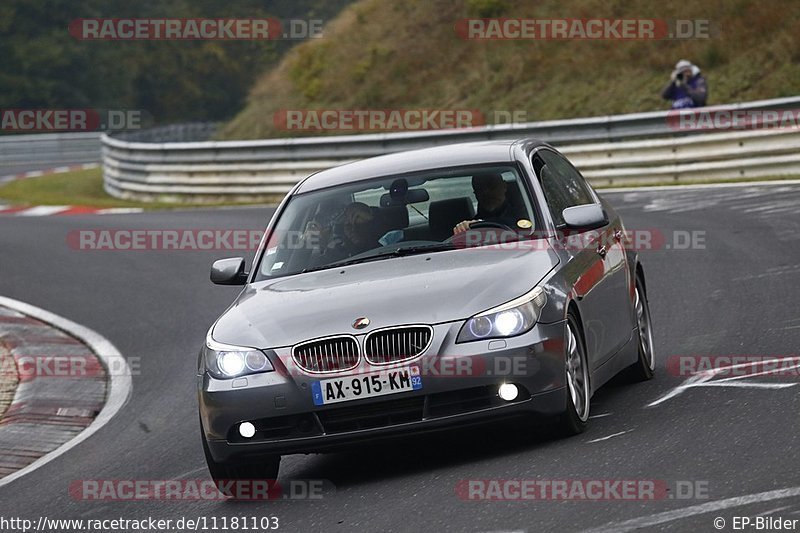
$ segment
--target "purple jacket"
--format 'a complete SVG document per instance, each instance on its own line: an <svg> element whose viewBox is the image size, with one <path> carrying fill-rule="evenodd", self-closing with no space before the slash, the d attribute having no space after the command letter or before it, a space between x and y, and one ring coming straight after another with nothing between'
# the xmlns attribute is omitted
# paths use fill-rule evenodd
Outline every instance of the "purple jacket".
<svg viewBox="0 0 800 533"><path fill-rule="evenodd" d="M701 107L706 105L707 93L706 79L699 73L690 78L687 82L679 86L673 80L665 87L662 93L662 98L668 100L672 100L672 109Z"/></svg>

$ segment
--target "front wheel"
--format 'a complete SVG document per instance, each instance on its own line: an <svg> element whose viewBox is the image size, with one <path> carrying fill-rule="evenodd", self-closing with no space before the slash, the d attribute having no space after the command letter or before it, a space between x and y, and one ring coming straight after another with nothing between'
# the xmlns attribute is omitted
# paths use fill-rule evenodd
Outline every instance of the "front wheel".
<svg viewBox="0 0 800 533"><path fill-rule="evenodd" d="M202 444L209 472L218 490L224 495L230 497L236 497L236 490L229 481L267 481L271 488L277 479L281 456L277 455L269 455L246 461L237 461L217 462L211 455L205 436L201 434Z"/></svg>
<svg viewBox="0 0 800 533"><path fill-rule="evenodd" d="M565 344L566 374L567 388L565 412L560 417L559 426L562 433L566 435L573 435L581 433L585 430L589 416L590 402L590 394L589 373L585 348L578 321L571 311L567 317Z"/></svg>
<svg viewBox="0 0 800 533"><path fill-rule="evenodd" d="M644 288L644 283L639 273L636 277L634 303L637 321L638 345L639 356L637 362L629 367L629 373L633 382L645 381L653 378L655 369L655 361L653 335L650 311Z"/></svg>

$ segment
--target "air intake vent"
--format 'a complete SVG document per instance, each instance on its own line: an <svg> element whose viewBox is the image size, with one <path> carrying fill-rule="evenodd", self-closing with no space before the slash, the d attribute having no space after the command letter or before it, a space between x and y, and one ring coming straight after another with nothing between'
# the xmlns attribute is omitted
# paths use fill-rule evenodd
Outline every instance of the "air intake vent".
<svg viewBox="0 0 800 533"><path fill-rule="evenodd" d="M364 347L366 359L373 364L388 364L413 359L421 355L431 343L433 330L430 326L422 325L418 326L405 326L388 328L374 331L367 335Z"/></svg>
<svg viewBox="0 0 800 533"><path fill-rule="evenodd" d="M346 371L357 366L359 361L359 353L358 344L355 338L351 336L336 336L304 342L297 345L293 348L293 359L303 370L313 373L320 373Z"/></svg>

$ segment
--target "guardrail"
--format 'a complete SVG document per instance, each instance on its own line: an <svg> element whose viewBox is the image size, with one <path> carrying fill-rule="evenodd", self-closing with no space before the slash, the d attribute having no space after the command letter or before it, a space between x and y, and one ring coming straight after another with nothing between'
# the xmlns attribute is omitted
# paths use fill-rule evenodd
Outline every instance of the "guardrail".
<svg viewBox="0 0 800 533"><path fill-rule="evenodd" d="M69 164L100 162L101 158L101 132L81 132L79 133L61 133L6 135L0 136L0 176L24 170L32 166L41 168Z"/></svg>
<svg viewBox="0 0 800 533"><path fill-rule="evenodd" d="M703 133L676 131L668 123L669 111L614 116L491 126L468 129L243 141L169 142L139 142L102 135L105 190L116 197L144 200L208 202L248 200L275 200L306 175L351 160L393 152L451 143L482 140L536 137L555 145L565 152L590 181L597 185L712 179L800 173L800 129L762 130ZM715 107L715 110L779 110L800 108L800 96Z"/></svg>

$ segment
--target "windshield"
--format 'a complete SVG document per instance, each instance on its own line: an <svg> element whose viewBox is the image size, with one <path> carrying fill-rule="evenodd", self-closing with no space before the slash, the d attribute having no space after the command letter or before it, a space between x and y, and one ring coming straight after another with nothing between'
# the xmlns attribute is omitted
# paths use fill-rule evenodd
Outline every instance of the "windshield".
<svg viewBox="0 0 800 533"><path fill-rule="evenodd" d="M296 195L287 204L270 236L256 276L257 280L414 253L441 251L466 245L477 246L497 242L497 232L502 232L505 237L523 238L533 234L535 217L529 195L516 168L509 165L459 168L372 179ZM458 236L470 236L457 242Z"/></svg>

